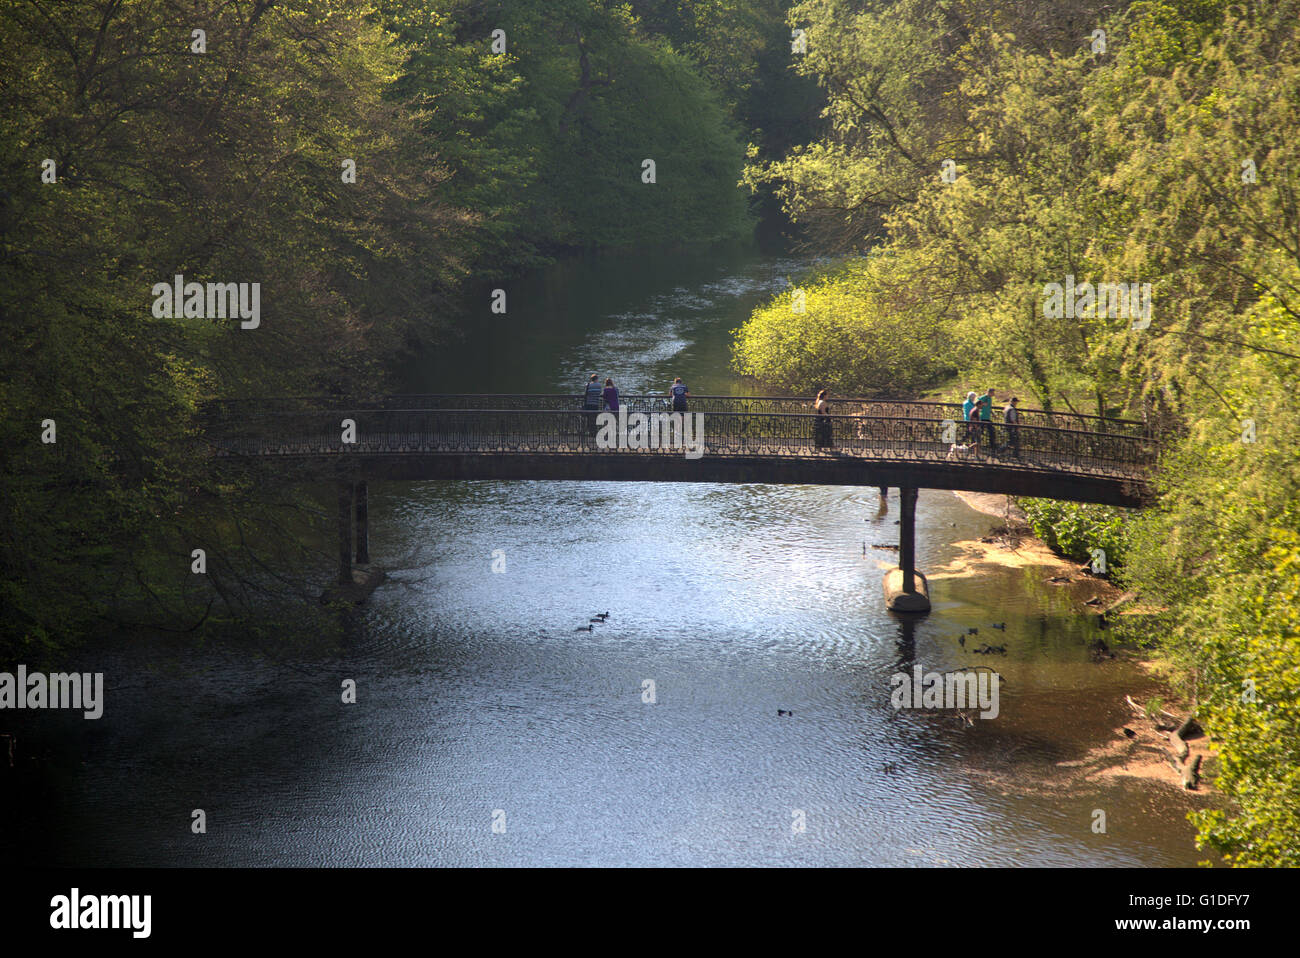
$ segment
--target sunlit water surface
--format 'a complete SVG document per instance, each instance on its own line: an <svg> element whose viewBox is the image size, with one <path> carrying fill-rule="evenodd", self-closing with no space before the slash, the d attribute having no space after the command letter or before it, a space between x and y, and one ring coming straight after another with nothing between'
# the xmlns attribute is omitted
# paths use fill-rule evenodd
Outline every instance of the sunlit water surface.
<svg viewBox="0 0 1300 958"><path fill-rule="evenodd" d="M60 721L72 744L25 780L0 851L9 858L73 864L307 865L1082 865L1189 865L1199 860L1185 816L1191 801L1163 784L1082 784L1056 764L1079 759L1124 721L1123 694L1146 684L1125 662L1092 663L1086 648L1094 630L1034 568L932 582L933 613L912 623L884 611L880 572L897 540L897 489L883 515L875 488L572 482L372 483L371 558L392 576L370 600L345 647L307 652L222 646L188 650L141 641L108 643L83 665L106 670L111 695L102 721L44 717L38 738ZM625 391L660 390L680 374L697 394L748 390L726 368L731 329L804 267L800 261L734 248L713 253L595 259L563 264L511 286L508 316L485 318L464 341L411 364L410 391L575 392L590 371L612 376ZM919 663L929 672L973 665L996 667L1006 679L998 718L969 727L951 715L892 709L890 677ZM934 570L954 556L953 542L980 537L992 523L946 492L922 490L918 511L918 565ZM1009 646L1006 657L974 656L954 639L971 626ZM191 833L192 811L205 810L207 834ZM358 702L344 706L339 689L354 679ZM1107 832L1093 833L1094 810L1106 810Z"/></svg>

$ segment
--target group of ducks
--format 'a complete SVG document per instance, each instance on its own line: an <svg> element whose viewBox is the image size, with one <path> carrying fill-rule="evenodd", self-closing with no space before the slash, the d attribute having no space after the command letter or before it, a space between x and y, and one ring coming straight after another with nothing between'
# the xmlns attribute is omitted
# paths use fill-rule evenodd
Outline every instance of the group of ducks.
<svg viewBox="0 0 1300 958"><path fill-rule="evenodd" d="M574 631L579 632L590 632L594 631L594 624L603 624L610 615L608 611L601 613L597 613L594 617L590 619L588 625L576 628Z"/></svg>
<svg viewBox="0 0 1300 958"><path fill-rule="evenodd" d="M985 643L979 648L973 648L970 650L977 654L1006 654L1007 649L1005 644L996 646ZM970 627L966 633L958 637L959 645L965 648L965 642L967 635L978 635L979 629L975 627ZM1005 631L1006 626L1005 622L991 624L991 628Z"/></svg>

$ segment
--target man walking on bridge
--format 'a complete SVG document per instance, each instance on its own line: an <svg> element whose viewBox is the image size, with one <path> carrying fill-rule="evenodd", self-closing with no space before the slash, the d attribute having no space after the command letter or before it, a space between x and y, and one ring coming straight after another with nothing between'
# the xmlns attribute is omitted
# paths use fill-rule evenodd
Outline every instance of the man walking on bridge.
<svg viewBox="0 0 1300 958"><path fill-rule="evenodd" d="M994 389L990 386L984 395L978 398L976 405L980 426L988 441L990 455L998 455L1000 451L997 445L992 418L992 410L994 402Z"/></svg>
<svg viewBox="0 0 1300 958"><path fill-rule="evenodd" d="M1018 397L1012 396L1003 411L1007 443L1011 447L1013 457L1020 458L1019 430L1019 413L1017 407Z"/></svg>

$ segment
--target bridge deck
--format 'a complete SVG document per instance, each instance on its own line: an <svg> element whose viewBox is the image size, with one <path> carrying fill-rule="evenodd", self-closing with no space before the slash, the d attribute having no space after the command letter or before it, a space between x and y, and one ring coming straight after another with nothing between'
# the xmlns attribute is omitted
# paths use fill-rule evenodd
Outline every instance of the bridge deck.
<svg viewBox="0 0 1300 958"><path fill-rule="evenodd" d="M804 401L701 396L691 402L690 413L702 413L703 434L697 456L687 457L680 432L670 434L670 448L601 448L593 414L581 410L578 397L495 397L394 397L365 404L288 401L223 405L210 413L206 435L216 454L318 466L330 463L361 478L565 479L881 485L966 489L1129 505L1140 505L1159 446L1138 423L1028 411L1014 433L1019 455L1010 448L992 456L985 431L954 419L949 405L856 400L837 403L829 424L831 448L817 447L817 422ZM668 412L658 397L627 397L631 412ZM998 445L1012 446L1009 428L1001 422L992 424ZM344 420L355 422L355 442L344 442ZM978 437L979 451L953 449Z"/></svg>

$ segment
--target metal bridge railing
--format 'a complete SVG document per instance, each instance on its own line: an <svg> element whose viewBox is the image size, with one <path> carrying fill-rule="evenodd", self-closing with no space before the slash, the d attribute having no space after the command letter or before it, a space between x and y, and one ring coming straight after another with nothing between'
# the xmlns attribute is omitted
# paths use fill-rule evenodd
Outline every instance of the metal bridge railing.
<svg viewBox="0 0 1300 958"><path fill-rule="evenodd" d="M366 398L279 397L263 399L213 401L205 407L204 418L211 423L326 410L470 410L569 411L582 409L582 396L573 394L419 394ZM831 400L831 411L839 416L940 420L949 419L962 423L961 404L923 401L838 397ZM1142 422L1069 412L1049 411L1020 407L1021 426L1047 428L1155 439L1151 430ZM799 397L747 397L692 395L689 409L706 413L805 414L812 412L812 400ZM655 394L631 394L620 397L620 403L640 412L667 410L667 396Z"/></svg>
<svg viewBox="0 0 1300 958"><path fill-rule="evenodd" d="M954 451L954 445L969 443L968 424L954 421L929 405L928 416L878 415L835 415L828 417L830 449L818 447L818 417L807 412L724 411L698 397L689 411L703 413L702 451L705 456L807 457L834 455L879 460L958 460L962 465L1087 474L1139 480L1149 472L1158 453L1158 444L1147 436L1023 424L1016 427L1018 455L1012 455L1009 426L993 423L997 443L1008 448L999 457L991 457L985 430L975 434L981 450ZM600 449L596 441L596 414L575 408L438 408L434 403L412 408L389 408L374 404L330 409L281 409L240 416L232 406L207 419L205 436L218 455L310 457L360 455L394 456L451 453L611 454L684 455L681 445L640 449ZM627 397L630 411L668 412L660 397ZM343 419L355 421L355 443L343 442ZM737 405L755 401L737 397Z"/></svg>

